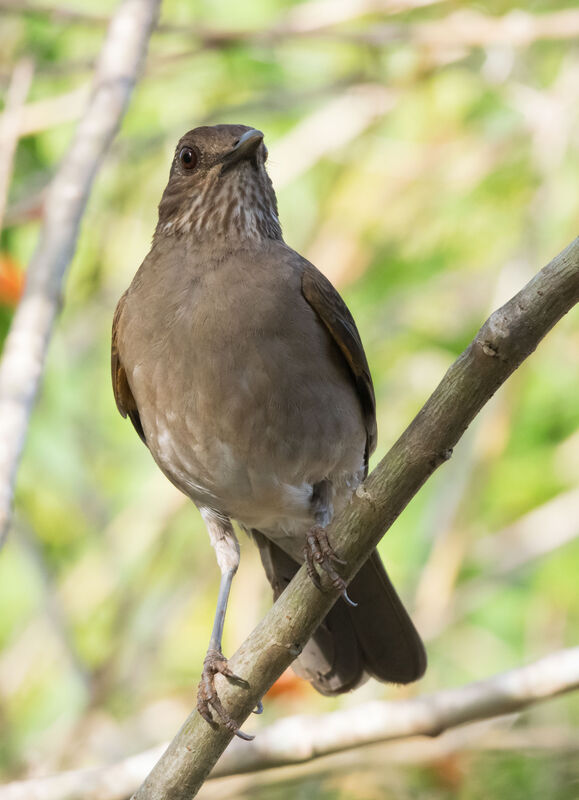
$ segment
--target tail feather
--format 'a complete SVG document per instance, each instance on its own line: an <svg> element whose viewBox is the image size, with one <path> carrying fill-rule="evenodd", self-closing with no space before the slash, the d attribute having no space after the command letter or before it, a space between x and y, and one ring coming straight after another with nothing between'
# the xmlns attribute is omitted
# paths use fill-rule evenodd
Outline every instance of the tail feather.
<svg viewBox="0 0 579 800"><path fill-rule="evenodd" d="M423 643L411 619L388 576L376 549L349 586L349 592L359 607L351 609L351 616L364 657L366 672L381 681L405 684L420 679L426 670L427 660Z"/></svg>
<svg viewBox="0 0 579 800"><path fill-rule="evenodd" d="M349 593L358 606L354 609L339 598L292 666L297 675L309 681L321 694L334 695L349 691L360 685L370 676L386 682L409 683L421 677L426 669L426 654L420 637L387 575L378 553L375 550L350 584ZM262 562L276 600L301 566L259 531L251 531L258 546Z"/></svg>

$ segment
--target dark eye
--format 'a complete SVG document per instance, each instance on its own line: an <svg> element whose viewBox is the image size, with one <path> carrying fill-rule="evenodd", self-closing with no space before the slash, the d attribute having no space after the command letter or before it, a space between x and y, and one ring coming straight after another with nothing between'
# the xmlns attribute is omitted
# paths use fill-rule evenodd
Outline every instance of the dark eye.
<svg viewBox="0 0 579 800"><path fill-rule="evenodd" d="M198 160L196 152L192 148L188 147L183 147L179 153L179 160L184 169L190 170L194 169L196 165Z"/></svg>

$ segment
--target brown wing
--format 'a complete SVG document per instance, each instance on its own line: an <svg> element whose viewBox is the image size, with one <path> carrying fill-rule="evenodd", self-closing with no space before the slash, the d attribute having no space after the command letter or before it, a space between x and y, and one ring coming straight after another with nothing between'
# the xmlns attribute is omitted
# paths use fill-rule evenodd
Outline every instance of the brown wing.
<svg viewBox="0 0 579 800"><path fill-rule="evenodd" d="M369 455L375 450L377 437L375 396L368 364L360 337L354 320L348 308L330 281L311 264L306 263L302 278L302 293L327 329L343 354L350 368L362 407L367 435L366 456L366 471Z"/></svg>
<svg viewBox="0 0 579 800"><path fill-rule="evenodd" d="M146 445L146 440L136 403L130 388L126 373L120 358L117 339L119 321L122 315L127 292L125 292L120 299L114 314L112 330L111 361L111 367L113 390L117 407L123 418L129 417L141 439Z"/></svg>

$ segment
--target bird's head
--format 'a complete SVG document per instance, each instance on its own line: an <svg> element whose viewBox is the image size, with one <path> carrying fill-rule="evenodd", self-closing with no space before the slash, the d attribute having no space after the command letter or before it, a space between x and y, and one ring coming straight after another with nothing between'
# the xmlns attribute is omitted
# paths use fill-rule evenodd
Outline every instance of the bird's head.
<svg viewBox="0 0 579 800"><path fill-rule="evenodd" d="M159 219L154 236L187 235L199 240L217 237L250 239L281 238L276 199L272 184L265 168L267 152L261 131L242 125L218 125L199 127L186 133L177 144L168 183L159 205Z"/></svg>

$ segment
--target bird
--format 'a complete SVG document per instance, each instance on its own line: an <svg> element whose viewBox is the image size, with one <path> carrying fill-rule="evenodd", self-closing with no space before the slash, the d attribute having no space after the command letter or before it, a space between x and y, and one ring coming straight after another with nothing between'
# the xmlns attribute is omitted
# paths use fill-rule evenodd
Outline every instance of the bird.
<svg viewBox="0 0 579 800"><path fill-rule="evenodd" d="M318 569L326 572L341 595L292 666L322 694L331 696L355 689L369 677L402 685L419 679L427 669L424 645L375 550L349 585L351 599L339 571L340 559L328 539L327 528L365 479L377 438L375 393L365 352L353 317L332 283L312 264L284 242L275 192L266 168L267 150L261 130L244 125L222 124L194 128L179 139L161 200L150 250L119 301L113 319L111 362L114 395L120 415L128 417L165 476L198 507L214 549L221 579L213 627L197 695L197 711L212 725L221 724L240 737L249 739L221 703L214 683L217 673L238 681L222 651L222 634L230 588L241 557L233 521L255 541L275 601L304 562L314 583L320 585Z"/></svg>

